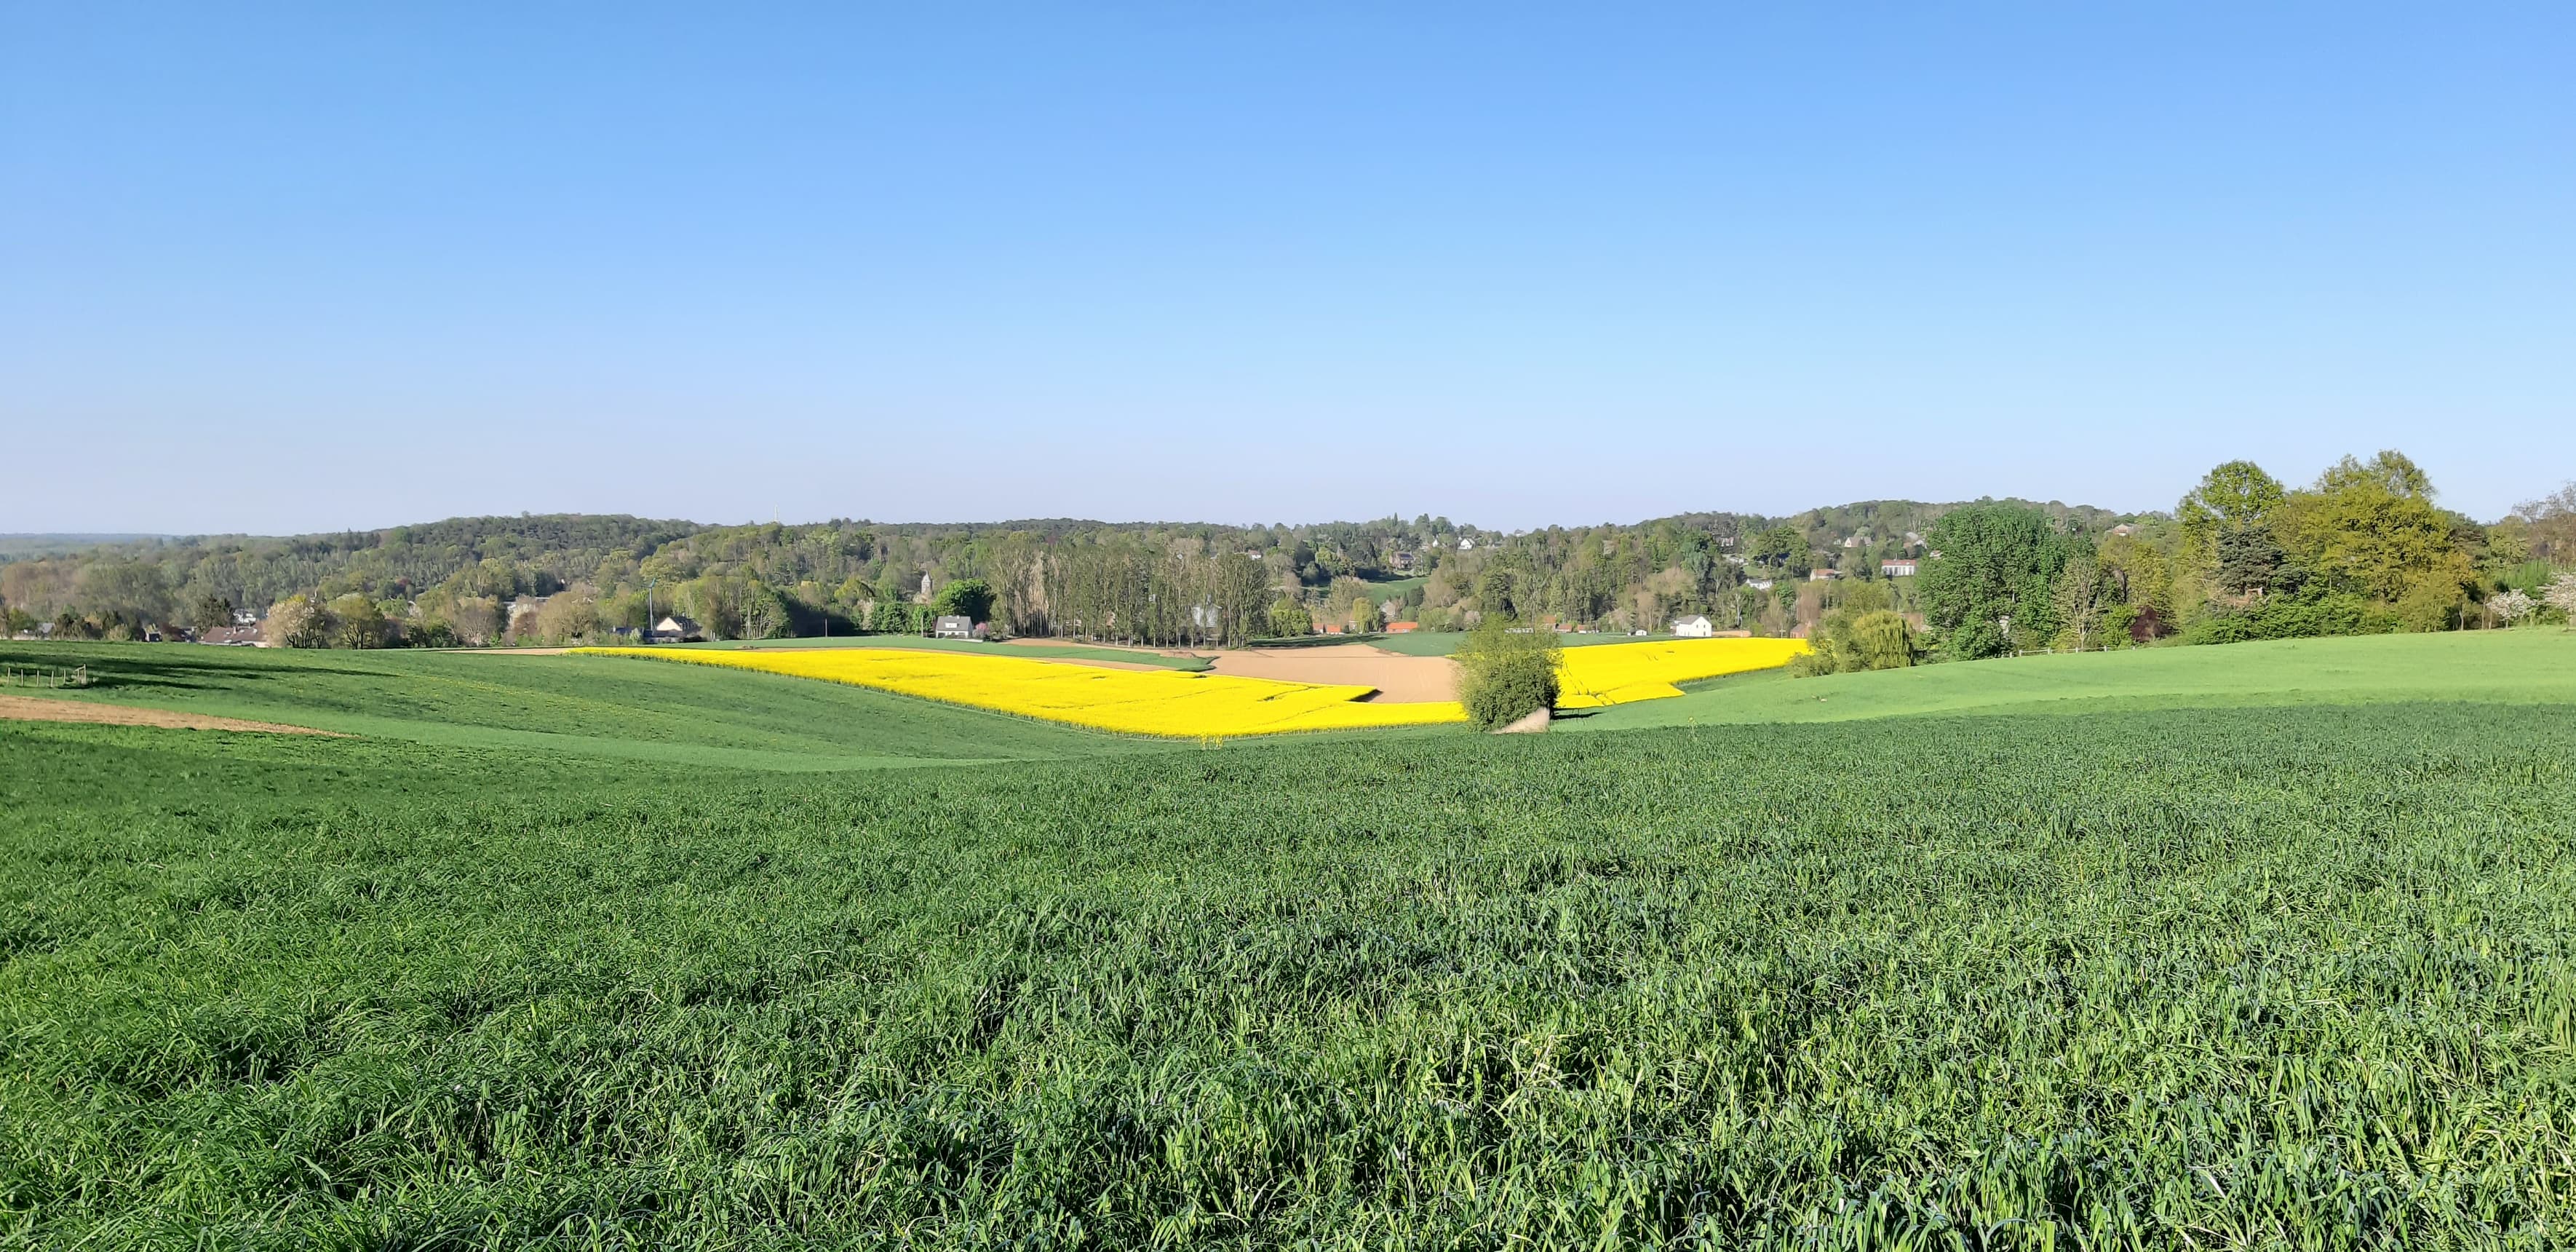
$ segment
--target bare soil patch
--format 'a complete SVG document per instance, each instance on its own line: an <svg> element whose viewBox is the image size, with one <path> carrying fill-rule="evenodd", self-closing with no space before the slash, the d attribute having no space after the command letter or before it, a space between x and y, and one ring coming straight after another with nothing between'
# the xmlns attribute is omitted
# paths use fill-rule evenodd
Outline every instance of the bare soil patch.
<svg viewBox="0 0 2576 1252"><path fill-rule="evenodd" d="M0 720L39 721L181 729L295 734L340 737L339 733L289 725L186 713L160 709L30 697L0 695Z"/></svg>
<svg viewBox="0 0 2576 1252"><path fill-rule="evenodd" d="M1390 653L1363 643L1277 650L1220 651L1212 654L1216 673L1283 681L1375 687L1378 691L1369 703L1426 703L1455 701L1455 664L1447 657L1413 657Z"/></svg>

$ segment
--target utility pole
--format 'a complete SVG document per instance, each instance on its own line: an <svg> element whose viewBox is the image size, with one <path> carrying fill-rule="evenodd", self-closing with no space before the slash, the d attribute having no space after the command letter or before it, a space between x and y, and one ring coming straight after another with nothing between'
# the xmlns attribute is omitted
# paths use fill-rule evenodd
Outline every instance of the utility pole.
<svg viewBox="0 0 2576 1252"><path fill-rule="evenodd" d="M647 587L647 620L645 624L643 642L648 645L652 643L655 632L654 619L652 609L652 594L654 589L658 584L658 579L648 580Z"/></svg>

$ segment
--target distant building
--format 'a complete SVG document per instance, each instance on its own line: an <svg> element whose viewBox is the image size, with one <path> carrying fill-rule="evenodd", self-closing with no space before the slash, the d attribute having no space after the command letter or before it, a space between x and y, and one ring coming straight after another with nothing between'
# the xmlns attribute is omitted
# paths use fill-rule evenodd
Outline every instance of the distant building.
<svg viewBox="0 0 2576 1252"><path fill-rule="evenodd" d="M1770 579L1747 579L1745 585L1756 590L1770 590L1774 585L1774 581Z"/></svg>
<svg viewBox="0 0 2576 1252"><path fill-rule="evenodd" d="M974 623L970 617L959 615L943 615L936 618L934 624L934 635L940 638L975 639Z"/></svg>
<svg viewBox="0 0 2576 1252"><path fill-rule="evenodd" d="M2122 537L2132 536L2137 533L2138 528L2132 524L2123 523L2112 527L2108 533L2113 536Z"/></svg>
<svg viewBox="0 0 2576 1252"><path fill-rule="evenodd" d="M1462 551L1472 550L1475 546L1475 542L1472 538L1466 537L1461 537L1458 542L1458 549Z"/></svg>
<svg viewBox="0 0 2576 1252"><path fill-rule="evenodd" d="M1870 541L1866 532L1857 532L1842 540L1841 546L1846 549L1856 549Z"/></svg>
<svg viewBox="0 0 2576 1252"><path fill-rule="evenodd" d="M1918 563L1912 558L1887 559L1880 563L1880 573L1886 577L1910 577L1918 574Z"/></svg>
<svg viewBox="0 0 2576 1252"><path fill-rule="evenodd" d="M516 633L523 618L531 617L541 610L549 597L539 596L520 596L509 604L507 612L507 629L512 633Z"/></svg>
<svg viewBox="0 0 2576 1252"><path fill-rule="evenodd" d="M1840 579L1842 575L1839 570L1826 567L1820 567L1810 570L1809 581L1820 582Z"/></svg>
<svg viewBox="0 0 2576 1252"><path fill-rule="evenodd" d="M1715 631L1710 620L1704 616L1694 615L1676 619L1672 624L1672 632L1676 637L1691 638L1711 638Z"/></svg>
<svg viewBox="0 0 2576 1252"><path fill-rule="evenodd" d="M236 625L216 628L200 632L195 640L201 644L224 646L266 646L259 628L255 623L250 625Z"/></svg>
<svg viewBox="0 0 2576 1252"><path fill-rule="evenodd" d="M1411 633L1419 628L1419 623L1406 621L1407 622L1393 622L1386 625L1385 629L1386 633Z"/></svg>
<svg viewBox="0 0 2576 1252"><path fill-rule="evenodd" d="M1400 572L1409 571L1415 566L1415 554L1408 551L1397 551L1391 555L1391 562L1394 569Z"/></svg>
<svg viewBox="0 0 2576 1252"><path fill-rule="evenodd" d="M648 641L661 642L682 642L703 640L704 632L700 625L692 619L672 613L663 617L649 632Z"/></svg>

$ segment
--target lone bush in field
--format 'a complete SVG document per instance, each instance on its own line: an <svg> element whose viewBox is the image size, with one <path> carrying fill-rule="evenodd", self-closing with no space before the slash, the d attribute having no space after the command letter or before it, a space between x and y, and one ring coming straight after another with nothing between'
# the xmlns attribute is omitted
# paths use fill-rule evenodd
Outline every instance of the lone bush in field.
<svg viewBox="0 0 2576 1252"><path fill-rule="evenodd" d="M1471 722L1485 729L1500 728L1540 708L1553 708L1559 693L1558 668L1562 653L1551 631L1525 627L1515 628L1509 619L1489 616L1453 655L1459 669L1457 690Z"/></svg>

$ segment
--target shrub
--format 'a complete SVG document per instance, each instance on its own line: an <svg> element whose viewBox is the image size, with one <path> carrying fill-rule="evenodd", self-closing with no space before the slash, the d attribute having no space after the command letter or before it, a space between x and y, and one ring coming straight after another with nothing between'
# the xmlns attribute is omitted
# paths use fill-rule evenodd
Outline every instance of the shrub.
<svg viewBox="0 0 2576 1252"><path fill-rule="evenodd" d="M1509 618L1489 615L1456 653L1459 695L1471 722L1485 729L1499 728L1542 708L1553 709L1558 696L1561 652L1552 632L1531 628L1515 628Z"/></svg>
<svg viewBox="0 0 2576 1252"><path fill-rule="evenodd" d="M2262 597L2241 608L2210 613L2195 620L2183 633L2183 641L2192 644L2232 643L2256 640L2387 633L2400 629L2396 615L2349 593L2327 591L2312 583L2298 595Z"/></svg>

